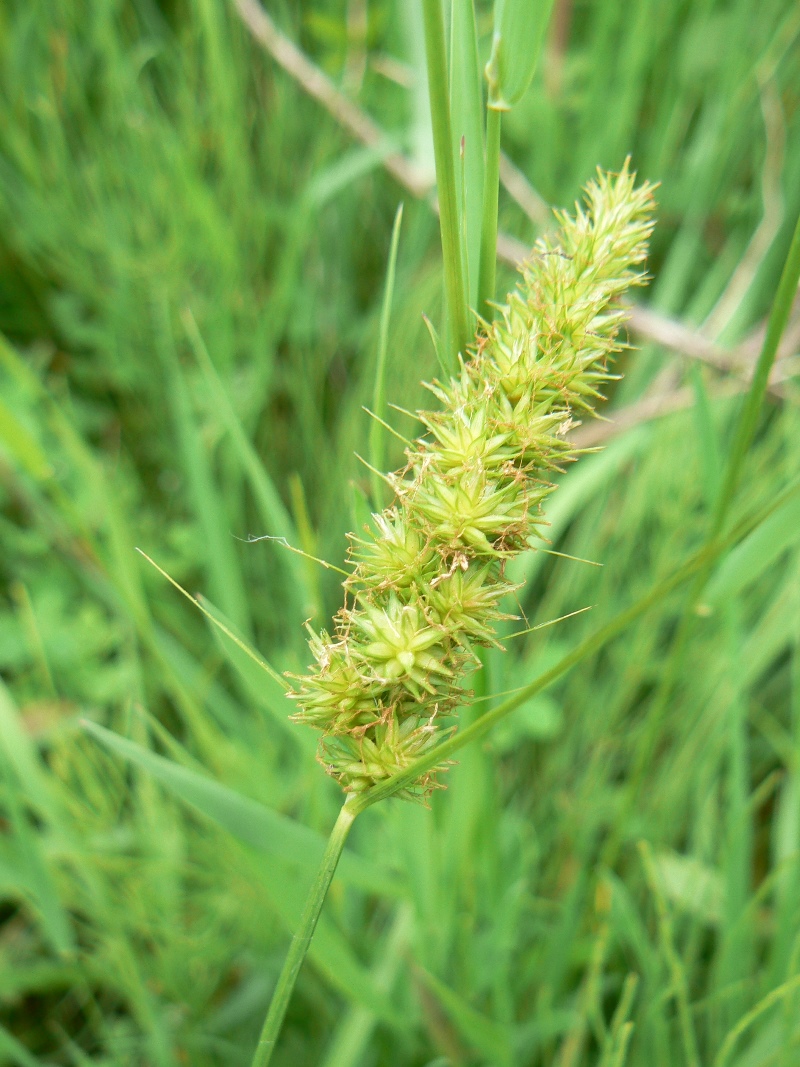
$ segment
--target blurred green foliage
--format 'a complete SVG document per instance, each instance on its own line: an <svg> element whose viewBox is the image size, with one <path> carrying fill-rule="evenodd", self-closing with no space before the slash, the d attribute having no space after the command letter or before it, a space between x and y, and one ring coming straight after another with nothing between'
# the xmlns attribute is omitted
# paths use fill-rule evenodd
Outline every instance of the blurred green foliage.
<svg viewBox="0 0 800 1067"><path fill-rule="evenodd" d="M199 591L281 671L305 665L304 618L322 626L339 601L338 578L253 535L285 537L337 565L364 509L370 478L352 454L366 451L385 270L396 204L406 199L386 366L386 399L413 410L437 364L420 313L440 321L442 280L436 221L254 44L233 7L218 0L9 1L0 12L0 646L0 1063L175 1066L246 1063L338 796L280 691L134 553L139 545L187 588ZM683 602L678 595L555 688L518 711L484 746L467 750L429 811L392 801L360 819L304 969L276 1061L285 1065L600 1065L631 1064L791 1067L800 1057L800 532L796 501L777 514L717 569L665 715L647 716ZM542 60L529 92L504 121L504 149L548 201L568 205L597 165L616 168L629 151L641 176L662 182L649 302L728 344L740 341L767 312L800 203L800 14L788 0L637 0L633 5L557 0ZM660 375L695 401L673 415L626 430L566 474L548 509L553 550L602 563L602 569L540 552L524 558L524 611L531 626L594 604L593 611L513 641L487 665L491 693L519 687L680 562L703 538L737 403L724 379L653 346L623 358L612 405L633 405ZM314 2L273 11L286 33L371 113L420 166L431 166L416 5ZM735 511L768 502L799 470L800 419L792 388L768 401ZM503 194L501 227L530 243L536 226ZM82 717L126 735L114 753L80 727ZM488 59L491 9L478 4L479 49Z"/></svg>

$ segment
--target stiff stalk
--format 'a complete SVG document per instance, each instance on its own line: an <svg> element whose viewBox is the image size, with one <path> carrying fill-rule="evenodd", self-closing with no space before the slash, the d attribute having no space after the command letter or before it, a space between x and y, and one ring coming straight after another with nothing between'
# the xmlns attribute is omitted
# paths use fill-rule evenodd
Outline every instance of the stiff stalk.
<svg viewBox="0 0 800 1067"><path fill-rule="evenodd" d="M799 215L771 310L764 342L750 387L744 401L737 424L728 464L712 517L709 539L715 538L722 529L739 482L745 457L753 438L772 368L776 358L781 338L787 325L800 279L800 219Z"/></svg>
<svg viewBox="0 0 800 1067"><path fill-rule="evenodd" d="M327 893L353 822L357 814L351 801L345 800L330 835L327 846L313 884L310 890L296 931L293 937L271 1001L252 1062L250 1067L266 1067L270 1062L301 967L307 953Z"/></svg>
<svg viewBox="0 0 800 1067"><path fill-rule="evenodd" d="M490 302L495 299L498 216L499 173L501 120L502 113L500 110L489 107L487 111L486 134L486 160L480 254L479 279L479 313L487 322L493 317Z"/></svg>
<svg viewBox="0 0 800 1067"><path fill-rule="evenodd" d="M446 295L454 349L449 354L451 366L456 369L458 352L465 356L471 339L465 298L464 279L458 218L458 207L449 96L444 23L441 0L423 0L426 56L440 215L440 223Z"/></svg>
<svg viewBox="0 0 800 1067"><path fill-rule="evenodd" d="M402 202L397 210L392 231L385 287L379 326L379 339L373 395L373 413L376 417L371 424L369 436L370 450L372 499L374 508L381 510L385 484L379 473L384 468L386 407L385 386L386 363L389 341L389 328L394 290L398 248L403 212Z"/></svg>

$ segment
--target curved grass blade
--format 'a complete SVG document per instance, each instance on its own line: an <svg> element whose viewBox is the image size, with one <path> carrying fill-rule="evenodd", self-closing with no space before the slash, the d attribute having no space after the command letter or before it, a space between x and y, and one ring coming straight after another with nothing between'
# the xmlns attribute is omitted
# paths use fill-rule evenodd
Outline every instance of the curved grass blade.
<svg viewBox="0 0 800 1067"><path fill-rule="evenodd" d="M149 556L142 549L135 549L172 585L185 597L190 601L223 633L244 653L286 691L290 689L289 684L260 654L256 652L210 611L195 597L190 594L181 586Z"/></svg>
<svg viewBox="0 0 800 1067"><path fill-rule="evenodd" d="M196 358L205 376L219 415L230 436L243 470L251 486L261 518L270 534L284 539L293 546L299 545L299 538L293 522L274 484L246 434L217 373L191 311L187 307L182 314L183 323ZM290 593L296 599L295 612L302 619L315 616L319 610L299 559L289 556L288 563L292 579L289 585Z"/></svg>
<svg viewBox="0 0 800 1067"><path fill-rule="evenodd" d="M145 770L177 797L241 841L259 852L306 870L315 870L324 852L327 840L315 831L208 777L162 756L89 720L82 720L82 727L111 751ZM397 878L350 852L343 855L340 871L342 880L368 892L391 897L402 895Z"/></svg>
<svg viewBox="0 0 800 1067"><path fill-rule="evenodd" d="M489 108L507 111L521 99L530 84L536 68L554 0L498 0L495 5L493 45L491 56L486 68L486 74L489 85Z"/></svg>

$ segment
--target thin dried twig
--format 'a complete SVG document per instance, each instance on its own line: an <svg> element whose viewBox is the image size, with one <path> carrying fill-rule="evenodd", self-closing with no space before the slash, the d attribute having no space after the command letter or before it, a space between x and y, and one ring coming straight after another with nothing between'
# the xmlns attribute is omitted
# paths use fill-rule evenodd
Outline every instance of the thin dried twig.
<svg viewBox="0 0 800 1067"><path fill-rule="evenodd" d="M658 390L646 395L639 400L614 411L610 419L597 420L582 424L568 436L570 441L579 448L594 448L602 445L618 435L646 422L690 408L695 403L696 397L694 391L687 386L665 391ZM727 388L718 391L726 394L744 391L744 384L728 383Z"/></svg>
<svg viewBox="0 0 800 1067"><path fill-rule="evenodd" d="M551 207L547 202L530 183L524 174L505 154L501 152L500 161L500 181L506 191L524 212L531 221L540 229L550 227L554 221Z"/></svg>
<svg viewBox="0 0 800 1067"><path fill-rule="evenodd" d="M269 53L272 57L301 87L330 113L334 119L364 145L381 152L383 166L401 185L417 198L424 198L431 190L431 182L415 165L400 153L391 149L391 138L360 108L335 86L333 82L285 35L276 27L272 19L257 0L235 0L235 6L242 20L253 36Z"/></svg>

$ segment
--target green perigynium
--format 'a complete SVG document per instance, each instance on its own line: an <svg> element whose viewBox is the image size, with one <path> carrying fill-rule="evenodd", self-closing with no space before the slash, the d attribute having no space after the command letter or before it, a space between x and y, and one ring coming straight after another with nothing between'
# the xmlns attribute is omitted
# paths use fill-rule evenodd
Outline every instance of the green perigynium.
<svg viewBox="0 0 800 1067"><path fill-rule="evenodd" d="M505 560L528 547L537 532L543 499L554 489L550 476L575 454L565 436L576 414L590 411L608 374L609 358L622 347L616 339L626 313L617 300L629 287L642 284L653 203L651 186L636 187L627 167L617 176L598 173L573 217L559 213L560 230L554 239L540 239L522 270L522 279L492 324L481 323L470 359L461 362L459 376L429 387L441 404L440 411L419 413L427 433L407 450L407 468L389 478L397 497L364 534L351 536L350 560L354 570L345 583L346 602L336 618L334 634L312 634L310 646L316 662L290 695L301 707L295 718L322 731L319 760L348 792L359 792L403 770L454 730L454 712L468 697L459 680L478 663L475 648L498 643L493 623L508 617L499 604L512 587L504 577ZM423 797L437 784L434 771L398 795Z"/></svg>

